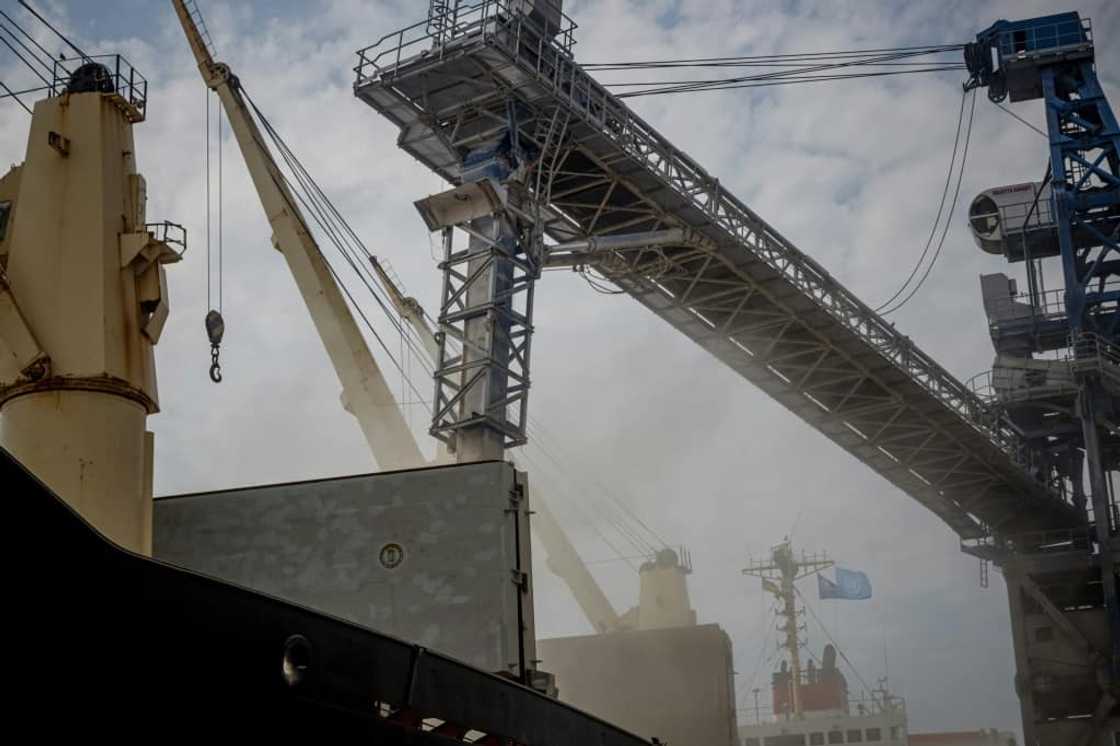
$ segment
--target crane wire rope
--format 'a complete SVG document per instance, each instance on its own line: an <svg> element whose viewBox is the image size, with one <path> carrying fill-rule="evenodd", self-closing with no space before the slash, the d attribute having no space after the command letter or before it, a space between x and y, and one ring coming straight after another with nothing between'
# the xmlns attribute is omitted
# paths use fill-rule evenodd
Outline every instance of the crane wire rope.
<svg viewBox="0 0 1120 746"><path fill-rule="evenodd" d="M635 525L635 531L640 528L646 532L647 537L643 538L643 542L652 552L659 548L669 548L668 543L639 517L634 510L613 491L593 476L596 492L606 495L620 513ZM552 449L560 451L564 450L557 445L551 433L546 433L544 427L534 419L530 418L529 423L531 436L538 445L557 466L557 468L563 470L563 463L546 451L546 439L553 442ZM565 459L572 463L573 459Z"/></svg>
<svg viewBox="0 0 1120 746"><path fill-rule="evenodd" d="M642 523L621 511L612 503L588 499L588 495L604 496L609 492L600 485L599 489L586 485L576 493L577 499L567 501L580 513L581 517L621 559L622 553L618 551L598 528L599 521L609 526L636 552L647 558L656 551L656 547L642 534L637 525ZM564 475L565 479L558 480L559 483L569 484L573 476L564 466L561 458L554 455L543 437L539 423L530 419L530 441L528 445L540 453L554 467L548 467L548 471ZM529 453L524 446L518 451L528 457Z"/></svg>
<svg viewBox="0 0 1120 746"><path fill-rule="evenodd" d="M900 310L913 298L923 286L930 275L939 258L952 223L952 218L958 201L967 160L975 111L976 93L974 88L972 95L968 124L966 130L957 179L953 196L937 247L924 272L921 277L905 297L890 308L882 311L880 315L885 316Z"/></svg>
<svg viewBox="0 0 1120 746"><path fill-rule="evenodd" d="M362 272L363 263L355 255L359 249L367 256L371 256L355 233L257 105L242 84L238 84L238 89L268 137L279 150L281 157L291 174L291 178L277 165L279 185L285 187L308 212L322 233L338 251L397 331L401 332L403 324L395 319L378 289L377 279L370 277L371 271ZM319 255L354 311L416 396L427 407L424 396L407 376L403 365L359 304L354 292L325 254L320 250ZM406 334L405 338L409 347L419 357L412 338ZM267 144L258 140L257 145L268 153ZM305 224L305 228L310 232L311 227Z"/></svg>
<svg viewBox="0 0 1120 746"><path fill-rule="evenodd" d="M912 62L914 58L961 50L962 45L932 45L927 47L886 49L881 52L826 53L746 58L713 58L691 60L585 65L585 69L603 72L645 69L675 69L685 67L777 67L783 69L737 77L666 81L621 81L604 83L609 88L639 88L616 94L620 98L711 90L720 90L894 75L962 70L964 64L935 61ZM886 70L879 69L872 72L846 72L854 68L883 68L894 68ZM792 66L801 62L814 62L808 65Z"/></svg>
<svg viewBox="0 0 1120 746"><path fill-rule="evenodd" d="M212 232L211 217L212 196L211 192L212 180L211 171L212 151L210 137L211 133L210 114L211 89L204 88L204 103L205 109L204 132L205 176L204 180L205 196L206 263L206 282L207 310L213 310L212 297L212 285L213 281L212 268Z"/></svg>
<svg viewBox="0 0 1120 746"><path fill-rule="evenodd" d="M632 559L624 554L615 544L599 527L598 523L588 517L584 509L577 500L567 500L566 504L576 508L593 532L615 556L611 561L624 561L630 566L632 570L637 571L637 567L633 564ZM532 468L534 474L545 474L549 471L534 457L523 450L517 455L523 458L526 464ZM643 556L648 556L643 551L636 549Z"/></svg>
<svg viewBox="0 0 1120 746"><path fill-rule="evenodd" d="M217 260L218 264L217 275L217 309L220 313L223 309L224 232L223 227L223 128L223 109L218 105L217 110L217 171L218 175L217 184Z"/></svg>
<svg viewBox="0 0 1120 746"><path fill-rule="evenodd" d="M899 288L886 300L873 309L877 313L885 309L905 292L920 270L931 248L943 215L944 209L952 181L960 145L968 93L962 92L952 153L934 222L931 227L926 243L918 259L909 275Z"/></svg>
<svg viewBox="0 0 1120 746"><path fill-rule="evenodd" d="M1025 126L1038 134L1049 141L1049 135L1044 131L1002 104L998 102L993 102L996 107L1009 115Z"/></svg>
<svg viewBox="0 0 1120 746"><path fill-rule="evenodd" d="M40 71L33 65L9 42L7 38L0 36L0 41L34 74L47 86L51 86L51 81L44 77ZM0 24L0 28L7 32L17 44L21 46L31 59L35 60L45 67L47 66L37 57L27 49L26 45L24 45L6 25Z"/></svg>
<svg viewBox="0 0 1120 746"><path fill-rule="evenodd" d="M14 19L5 12L0 9L0 15L7 24L0 23L0 27L18 42L18 39L8 26L15 27L38 51L38 55L20 41L21 48L28 52L29 56L41 65L48 74L54 75L54 56L46 49ZM49 85L48 81L33 68L33 72ZM46 63L44 58L51 61L51 65Z"/></svg>
<svg viewBox="0 0 1120 746"><path fill-rule="evenodd" d="M31 109L20 99L16 92L12 91L7 85L0 81L0 86L6 93L6 97L12 98L29 114L33 113Z"/></svg>
<svg viewBox="0 0 1120 746"><path fill-rule="evenodd" d="M374 298L393 327L402 337L412 353L424 364L418 348L422 343L416 331L396 318L389 308L390 302L383 296L380 280L373 275L371 262L372 255L302 164L269 124L265 124L281 152L286 164L298 181L302 192L306 197L306 203L313 212L315 219ZM404 367L398 366L398 370L405 376ZM258 117L262 116L257 109Z"/></svg>
<svg viewBox="0 0 1120 746"><path fill-rule="evenodd" d="M615 95L621 99L645 96L697 92L760 88L822 82L955 71L959 71L964 68L953 65L940 65L913 69L890 71L853 73L830 75L806 75L780 74L771 74L733 79L715 79L682 81L678 82L666 81L651 84L661 87L622 92ZM625 88L652 85L634 81L603 84L609 88Z"/></svg>
<svg viewBox="0 0 1120 746"><path fill-rule="evenodd" d="M209 370L209 377L214 384L221 383L223 379L220 360L220 348L224 337L225 325L222 313L223 264L223 229L222 212L223 208L222 119L222 107L219 101L217 107L217 275L213 270L214 260L212 212L214 207L212 191L212 172L213 148L211 143L210 98L211 90L207 88L204 92L205 115L204 119L205 179L206 285L207 311L204 320L204 325L210 345L211 364ZM215 281L217 288L217 305L213 301Z"/></svg>
<svg viewBox="0 0 1120 746"><path fill-rule="evenodd" d="M655 553L658 546L642 535L642 527L663 547L665 543L631 512L625 512L618 507L622 503L589 500L587 496L592 494L609 497L611 492L598 482L598 487L585 485L577 492L578 498L567 502L575 507L581 516L604 541L621 559L622 555L597 528L599 520L608 525L636 552L648 557ZM569 470L565 468L561 457L555 456L546 442L540 424L531 418L529 424L530 439L529 446L537 451L556 468L551 470L566 476L559 483L569 484L573 478ZM524 446L518 452L528 456L528 452ZM597 518L589 513L596 513Z"/></svg>
<svg viewBox="0 0 1120 746"><path fill-rule="evenodd" d="M0 40L13 54L27 68L45 85L41 88L34 88L17 92L0 82L0 86L7 92L1 98L12 98L31 114L31 109L19 98L19 94L47 90L55 92L59 68L68 77L71 73L69 69L61 63L67 59L60 53L57 59L40 44L22 25L6 12L0 10L0 29L26 53L26 57L18 50L0 33ZM88 56L25 1L19 0L19 4L37 20L77 53L85 63L92 61ZM36 48L32 50L16 33L16 30ZM53 81L44 76L44 71L54 79Z"/></svg>
<svg viewBox="0 0 1120 746"><path fill-rule="evenodd" d="M684 58L676 60L648 60L598 63L594 62L582 63L581 67L587 70L606 70L682 66L686 67L697 66L703 67L712 66L751 64L762 62L787 61L798 62L825 59L841 59L888 53L910 52L957 51L963 49L964 44L936 44L840 51L787 53L764 55L726 56L698 58Z"/></svg>
<svg viewBox="0 0 1120 746"><path fill-rule="evenodd" d="M283 159L297 181L300 188L292 191L300 193L313 210L320 226L327 231L332 243L339 249L354 271L364 283L396 330L400 333L407 326L398 321L389 309L380 280L373 275L370 262L373 256L332 202L275 129L242 88L243 94L274 143L280 151ZM413 332L406 335L411 350L418 354L416 347L420 342L417 334L409 327L406 331ZM286 184L291 188L293 184L285 177Z"/></svg>
<svg viewBox="0 0 1120 746"><path fill-rule="evenodd" d="M223 210L224 196L223 140L223 111L220 101L216 107L216 122L211 126L210 109L211 91L205 88L205 188L206 264L207 308L221 313L223 309L224 231ZM216 126L216 138L212 143L211 136ZM212 190L216 186L216 202ZM216 159L216 169L212 167Z"/></svg>
<svg viewBox="0 0 1120 746"><path fill-rule="evenodd" d="M610 526L620 538L630 546L633 551L645 557L649 557L649 550L633 539L633 534L625 529L618 518L604 511L602 506L598 505L587 498L591 490L579 490L573 495L571 489L571 478L555 480L556 484L563 485L562 491L566 493L568 498L565 503L574 508L580 517L615 555L616 559L626 561L635 572L637 568L617 547L600 528L600 523ZM557 472L567 475L561 464L546 447L538 443L535 438L529 442L535 444L535 450L546 459L556 465L556 470L541 462L524 447L518 449L518 455L533 468L534 473L544 476ZM598 513L598 519L591 515L592 511Z"/></svg>

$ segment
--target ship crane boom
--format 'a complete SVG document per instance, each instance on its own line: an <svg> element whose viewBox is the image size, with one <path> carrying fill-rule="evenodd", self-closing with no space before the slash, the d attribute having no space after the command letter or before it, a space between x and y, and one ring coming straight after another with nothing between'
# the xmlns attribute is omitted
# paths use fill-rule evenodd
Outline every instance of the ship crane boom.
<svg viewBox="0 0 1120 746"><path fill-rule="evenodd" d="M199 14L193 0L172 0L206 85L217 93L238 144L273 233L272 243L283 255L343 388L343 396L347 408L355 417L381 469L413 468L425 461L413 438L401 436L409 430L388 384L376 363L323 254L250 112L237 78L227 65L214 61L208 45L198 26Z"/></svg>

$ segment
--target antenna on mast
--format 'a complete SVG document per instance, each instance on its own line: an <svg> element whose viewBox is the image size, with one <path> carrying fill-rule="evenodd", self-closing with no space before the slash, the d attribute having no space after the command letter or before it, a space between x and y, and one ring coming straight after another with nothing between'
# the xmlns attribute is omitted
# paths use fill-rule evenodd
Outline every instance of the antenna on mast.
<svg viewBox="0 0 1120 746"><path fill-rule="evenodd" d="M800 692L802 680L800 649L802 643L800 632L803 628L797 620L804 612L797 610L795 582L832 566L834 562L823 553L807 554L802 552L799 557L795 555L791 540L787 537L782 543L772 548L770 560L750 561L741 573L761 578L763 589L773 594L782 604L778 615L784 618L784 624L777 629L785 634L784 647L789 657L790 671L790 697L793 717L799 719L804 715Z"/></svg>

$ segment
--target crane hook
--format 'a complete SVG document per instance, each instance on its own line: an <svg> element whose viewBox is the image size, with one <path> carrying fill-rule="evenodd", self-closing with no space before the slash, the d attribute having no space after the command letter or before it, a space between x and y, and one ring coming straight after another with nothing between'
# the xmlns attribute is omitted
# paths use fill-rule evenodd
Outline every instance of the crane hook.
<svg viewBox="0 0 1120 746"><path fill-rule="evenodd" d="M219 362L220 344L224 335L224 320L219 312L215 310L210 310L205 317L205 326L211 345L211 365L209 371L209 376L213 383L220 383L222 379L221 367Z"/></svg>
<svg viewBox="0 0 1120 746"><path fill-rule="evenodd" d="M215 383L220 383L223 381L219 359L219 345L212 345L211 350L211 355L212 363L209 370L210 379Z"/></svg>

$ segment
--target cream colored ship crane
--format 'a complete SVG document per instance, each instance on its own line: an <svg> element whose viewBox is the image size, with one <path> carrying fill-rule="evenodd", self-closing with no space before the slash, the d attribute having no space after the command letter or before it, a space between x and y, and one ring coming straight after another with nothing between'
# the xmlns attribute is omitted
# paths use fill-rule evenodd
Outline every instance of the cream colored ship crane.
<svg viewBox="0 0 1120 746"><path fill-rule="evenodd" d="M226 64L215 62L196 23L197 11L191 0L172 0L207 87L218 94L273 232L272 243L284 257L343 388L343 397L348 410L355 416L380 468L387 470L414 467L424 461L413 437L399 437L409 429L389 388L299 208L249 111L236 78Z"/></svg>
<svg viewBox="0 0 1120 746"><path fill-rule="evenodd" d="M147 416L159 411L153 354L169 312L165 267L179 260L186 238L177 225L147 222L146 185L138 170L132 126L145 118L146 86L121 57L100 58L122 74L84 55L75 72L34 105L25 161L0 178L0 444L110 540L144 555L151 552L153 434L146 429Z"/></svg>

